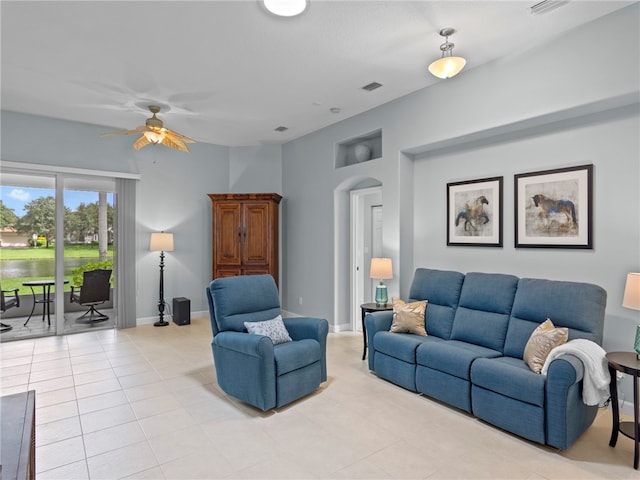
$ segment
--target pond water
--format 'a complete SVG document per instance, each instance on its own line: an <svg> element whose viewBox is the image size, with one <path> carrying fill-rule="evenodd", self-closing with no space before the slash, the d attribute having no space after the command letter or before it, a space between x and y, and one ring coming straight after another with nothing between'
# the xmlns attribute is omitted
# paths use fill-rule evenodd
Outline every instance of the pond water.
<svg viewBox="0 0 640 480"><path fill-rule="evenodd" d="M52 259L31 259L29 260L4 260L0 261L0 276L3 278L42 277L48 277L53 278L55 275L55 261ZM64 260L64 275L70 275L72 269L76 268L90 262L94 262L98 260L91 258L70 258Z"/></svg>

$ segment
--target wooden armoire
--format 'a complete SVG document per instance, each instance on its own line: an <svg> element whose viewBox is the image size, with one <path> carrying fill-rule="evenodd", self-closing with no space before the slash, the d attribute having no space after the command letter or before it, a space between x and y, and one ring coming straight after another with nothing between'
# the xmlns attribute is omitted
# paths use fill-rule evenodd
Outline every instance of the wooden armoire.
<svg viewBox="0 0 640 480"><path fill-rule="evenodd" d="M279 280L279 204L282 197L275 193L249 193L247 194L208 194L212 203L213 240L212 245L212 278L257 274L272 274L277 284Z"/></svg>

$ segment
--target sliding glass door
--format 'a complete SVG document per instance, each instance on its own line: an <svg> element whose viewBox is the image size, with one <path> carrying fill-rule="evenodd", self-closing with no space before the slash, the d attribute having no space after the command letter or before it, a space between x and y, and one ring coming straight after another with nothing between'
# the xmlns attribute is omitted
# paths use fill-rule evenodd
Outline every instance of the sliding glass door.
<svg viewBox="0 0 640 480"><path fill-rule="evenodd" d="M77 332L116 327L117 323L117 307L115 256L114 244L117 236L115 180L110 178L84 175L54 174L3 170L0 182L0 284L7 304L15 304L0 314L0 341ZM94 276L98 269L104 278L99 286L93 279L86 283L85 278Z"/></svg>
<svg viewBox="0 0 640 480"><path fill-rule="evenodd" d="M40 175L3 172L0 187L1 214L0 235L0 276L5 304L9 299L13 305L2 312L0 341L56 334L55 302L56 240L56 179L54 175Z"/></svg>
<svg viewBox="0 0 640 480"><path fill-rule="evenodd" d="M64 203L64 279L69 281L69 288L65 285L63 334L102 328L112 328L116 326L116 293L114 289L116 274L114 266L115 260L116 217L115 212L115 181L111 179L82 176L64 176Z"/></svg>

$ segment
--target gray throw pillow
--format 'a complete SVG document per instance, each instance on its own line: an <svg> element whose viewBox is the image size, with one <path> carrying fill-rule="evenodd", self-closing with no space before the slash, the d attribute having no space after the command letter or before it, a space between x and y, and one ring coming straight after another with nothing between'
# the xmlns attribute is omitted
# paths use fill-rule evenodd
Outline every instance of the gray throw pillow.
<svg viewBox="0 0 640 480"><path fill-rule="evenodd" d="M274 345L292 341L292 338L290 337L280 314L277 317L271 320L256 322L244 322L245 327L250 334L268 336L272 341Z"/></svg>

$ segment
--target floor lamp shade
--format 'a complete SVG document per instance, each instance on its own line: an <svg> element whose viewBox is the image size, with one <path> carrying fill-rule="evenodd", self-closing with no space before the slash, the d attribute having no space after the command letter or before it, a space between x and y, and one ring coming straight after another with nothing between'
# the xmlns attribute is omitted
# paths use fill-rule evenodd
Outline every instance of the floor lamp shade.
<svg viewBox="0 0 640 480"><path fill-rule="evenodd" d="M157 232L155 233L151 233L150 242L150 251L174 251L174 241L172 233Z"/></svg>
<svg viewBox="0 0 640 480"><path fill-rule="evenodd" d="M383 283L382 279L389 279L393 278L392 262L390 258L372 258L370 268L370 278L379 279L380 283L376 286L375 301L378 306L386 305L388 302L387 286Z"/></svg>
<svg viewBox="0 0 640 480"><path fill-rule="evenodd" d="M628 273L623 298L623 306L630 309L636 310L640 310L640 273L632 273ZM637 325L635 335L634 348L640 360L640 325Z"/></svg>
<svg viewBox="0 0 640 480"><path fill-rule="evenodd" d="M155 326L166 326L170 323L164 320L164 311L165 307L164 294L164 251L174 251L173 233L155 232L151 234L150 241L150 251L160 251L160 263L159 298L158 302L159 320L153 324Z"/></svg>

